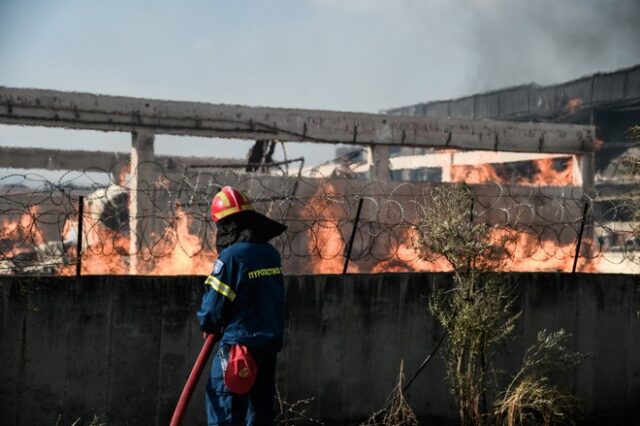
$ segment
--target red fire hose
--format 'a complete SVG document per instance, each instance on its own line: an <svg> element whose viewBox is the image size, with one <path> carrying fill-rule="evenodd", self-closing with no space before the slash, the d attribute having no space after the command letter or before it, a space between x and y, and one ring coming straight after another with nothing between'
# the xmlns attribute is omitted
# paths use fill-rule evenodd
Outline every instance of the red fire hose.
<svg viewBox="0 0 640 426"><path fill-rule="evenodd" d="M170 426L180 426L187 407L196 385L206 364L210 354L217 339L215 334L208 334L205 340L202 348L195 363L181 394L173 414L170 424Z"/></svg>

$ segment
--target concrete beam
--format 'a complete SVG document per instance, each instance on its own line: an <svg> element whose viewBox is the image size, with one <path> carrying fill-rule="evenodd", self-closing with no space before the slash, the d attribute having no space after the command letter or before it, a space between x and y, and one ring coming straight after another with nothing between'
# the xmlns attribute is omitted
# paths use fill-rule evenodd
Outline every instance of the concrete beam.
<svg viewBox="0 0 640 426"><path fill-rule="evenodd" d="M130 153L74 150L62 150L35 148L0 147L0 168L40 169L55 170L86 170L90 168L93 171L103 170L107 172L118 172L113 170L114 166L119 167L130 162ZM246 164L246 160L234 159L227 159L215 157L197 157L155 156L155 161L162 165L172 162L181 166L229 165L233 164L242 165Z"/></svg>
<svg viewBox="0 0 640 426"><path fill-rule="evenodd" d="M282 141L292 141L365 145L393 145L501 151L570 153L577 154L594 150L595 131L593 126L543 123L528 123L399 116L346 112L258 107L158 100L34 89L0 87L0 124L11 124L129 132L146 131L158 134L250 139L276 139Z"/></svg>

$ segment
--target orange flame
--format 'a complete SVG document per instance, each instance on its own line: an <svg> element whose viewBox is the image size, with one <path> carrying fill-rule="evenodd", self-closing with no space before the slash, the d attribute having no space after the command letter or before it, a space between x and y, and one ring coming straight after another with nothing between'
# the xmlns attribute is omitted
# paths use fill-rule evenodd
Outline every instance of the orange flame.
<svg viewBox="0 0 640 426"><path fill-rule="evenodd" d="M537 234L519 231L507 230L499 228L493 228L490 239L496 244L504 248L505 257L499 270L503 272L571 272L575 256L576 244L572 242L565 244L560 244L554 240L541 239ZM576 272L597 272L597 268L592 259L579 257ZM588 239L584 239L582 245L588 247L593 243Z"/></svg>
<svg viewBox="0 0 640 426"><path fill-rule="evenodd" d="M192 222L183 210L179 208L177 210L175 226L167 228L161 240L160 252L166 250L170 253L165 257L160 257L153 267L148 273L150 275L195 275L208 273L214 260L217 256L216 253L206 251L203 245L203 241L198 236L191 233L190 226Z"/></svg>
<svg viewBox="0 0 640 426"><path fill-rule="evenodd" d="M575 254L575 242L559 246L556 241L540 240L539 237L525 232L493 228L489 237L499 258L495 262L497 271L504 272L557 272L571 272ZM433 255L427 260L418 257L412 244L402 243L397 247L392 249L393 259L388 261L380 262L370 270L375 273L392 272L447 272L452 270L452 266L441 256ZM598 268L596 262L589 258L579 257L576 272L597 272ZM583 247L589 247L592 243L587 239L583 241Z"/></svg>
<svg viewBox="0 0 640 426"><path fill-rule="evenodd" d="M395 272L444 272L452 270L451 266L443 257L434 255L429 260L421 259L418 255L413 244L416 236L414 230L408 230L405 234L405 238L395 247L390 247L390 253L388 253L389 260L383 261L376 264L370 271L374 273Z"/></svg>
<svg viewBox="0 0 640 426"><path fill-rule="evenodd" d="M451 182L464 182L468 184L477 184L489 182L501 183L505 183L503 179L498 176L494 168L491 164L482 164L478 165L453 165L451 169Z"/></svg>
<svg viewBox="0 0 640 426"><path fill-rule="evenodd" d="M302 218L311 223L305 237L308 256L304 258L304 263L294 271L288 272L319 274L338 274L342 272L346 242L351 231L351 223L344 223L345 212L341 194L330 184L321 189L301 213ZM155 275L207 274L216 255L212 242L192 232L192 218L178 207L173 222L160 233L150 235L151 244L138 255L142 266L139 273ZM559 271L570 272L575 254L575 243L560 244L554 239L544 240L538 234L493 228L491 239L504 257L500 271ZM353 253L358 255L350 264L349 273L365 272L427 272L450 271L452 267L442 258L435 255L421 260L414 248L415 230L408 226L394 238L377 238L374 248L367 248L364 242L356 238ZM85 214L83 221L82 275L130 275L130 241L128 233L110 230L91 214ZM13 244L12 249L4 252L7 257L19 254L26 249L18 243L26 241L36 246L46 242L37 226L38 208L33 206L16 220L2 219L0 242ZM77 239L77 219L69 219L63 226L64 241L72 243L66 254L71 260L75 258L73 242ZM550 159L538 160L540 185L548 183L549 176L568 177L554 170ZM597 272L597 261L580 258L577 270L584 272ZM75 264L62 266L58 273L63 275L75 275ZM368 214L365 207L360 224L365 222ZM362 250L368 250L368 256L361 256ZM588 247L591 243L587 238L584 243Z"/></svg>
<svg viewBox="0 0 640 426"><path fill-rule="evenodd" d="M535 162L538 172L528 179L524 178L519 179L517 185L528 186L568 186L573 184L573 169L572 165L573 159L567 161L567 166L558 172L553 165L553 159L549 158L536 160Z"/></svg>
<svg viewBox="0 0 640 426"><path fill-rule="evenodd" d="M185 212L178 208L176 214L174 223L166 228L161 234L151 236L152 246L135 255L140 258L144 270L138 272L147 275L202 275L209 272L212 264L216 257L216 253L205 249L201 238L190 231L191 220ZM108 229L100 223L89 217L85 217L84 221L82 265L81 270L82 275L126 275L131 273L129 266L130 262L130 244L129 235ZM65 236L76 231L77 227L77 221L68 221L65 225ZM66 265L58 272L62 275L75 275L75 265Z"/></svg>
<svg viewBox="0 0 640 426"><path fill-rule="evenodd" d="M453 165L451 172L452 182L464 182L468 184L499 183L497 184L514 184L524 186L568 186L574 184L573 177L573 159L567 159L566 166L561 170L557 170L554 166L554 159L550 158L532 160L537 171L531 176L523 176L519 177L513 182L509 182L498 175L495 169L491 164L469 165Z"/></svg>
<svg viewBox="0 0 640 426"><path fill-rule="evenodd" d="M37 223L37 217L39 216L40 210L38 206L30 206L27 210L23 212L17 220L11 219L6 217L2 219L2 224L0 227L0 242L11 247L5 251L3 249L3 257L10 258L17 256L38 246L44 244L45 240L41 231Z"/></svg>
<svg viewBox="0 0 640 426"><path fill-rule="evenodd" d="M342 272L345 259L343 255L346 247L345 241L339 227L339 218L343 216L339 204L332 202L330 197L337 194L336 188L329 184L319 190L315 197L320 200L312 204L307 205L302 213L302 217L313 222L308 231L307 251L313 255L312 260L304 266L305 272L316 274L337 274ZM360 271L356 263L350 263L349 272L355 272ZM324 220L316 220L322 216Z"/></svg>
<svg viewBox="0 0 640 426"><path fill-rule="evenodd" d="M567 111L571 114L573 114L578 110L582 108L583 104L583 99L580 97L574 97L569 100L566 106Z"/></svg>

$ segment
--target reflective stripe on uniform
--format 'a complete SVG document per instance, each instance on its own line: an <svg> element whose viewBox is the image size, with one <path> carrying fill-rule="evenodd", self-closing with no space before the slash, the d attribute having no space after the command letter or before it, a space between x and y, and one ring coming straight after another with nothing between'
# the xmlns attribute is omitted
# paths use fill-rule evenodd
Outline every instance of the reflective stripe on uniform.
<svg viewBox="0 0 640 426"><path fill-rule="evenodd" d="M210 274L205 281L205 284L210 286L215 290L232 301L236 298L236 294L232 288L215 277Z"/></svg>

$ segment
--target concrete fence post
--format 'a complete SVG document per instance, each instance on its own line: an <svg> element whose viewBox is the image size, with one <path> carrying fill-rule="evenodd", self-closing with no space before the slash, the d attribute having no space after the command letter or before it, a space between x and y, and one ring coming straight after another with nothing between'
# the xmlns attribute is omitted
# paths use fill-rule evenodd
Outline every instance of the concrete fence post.
<svg viewBox="0 0 640 426"><path fill-rule="evenodd" d="M590 152L572 156L573 164L573 182L574 186L583 186L583 191L587 194L592 194L595 188L594 186L595 176L595 158L594 153Z"/></svg>
<svg viewBox="0 0 640 426"><path fill-rule="evenodd" d="M134 132L132 137L131 164L129 211L130 246L129 250L130 258L130 274L144 273L139 263L141 251L145 246L146 232L151 230L149 218L152 217L153 207L149 191L154 182L153 170L154 152L154 134L149 132Z"/></svg>
<svg viewBox="0 0 640 426"><path fill-rule="evenodd" d="M389 149L388 145L369 145L370 159L369 161L370 165L370 177L371 179L383 182L388 182L390 178Z"/></svg>

